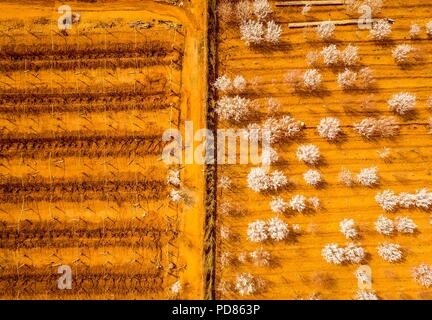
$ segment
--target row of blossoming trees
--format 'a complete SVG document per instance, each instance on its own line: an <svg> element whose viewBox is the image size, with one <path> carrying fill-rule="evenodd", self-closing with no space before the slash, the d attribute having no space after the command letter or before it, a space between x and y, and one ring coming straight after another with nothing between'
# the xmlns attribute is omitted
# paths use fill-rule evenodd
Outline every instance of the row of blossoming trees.
<svg viewBox="0 0 432 320"><path fill-rule="evenodd" d="M213 85L218 90L219 96L216 109L220 122L228 126L244 129L244 139L254 140L259 139L258 133L268 129L271 146L287 143L300 136L306 124L287 115L277 116L282 104L270 96L263 106L242 94L250 84L242 75L229 76L222 73ZM367 92L375 86L375 72L369 67L360 65L359 47L349 44L343 47L334 41L336 22L326 21L317 25L315 33L323 42L322 50L307 53L305 59L308 67L305 71L293 70L286 73L284 81L294 94L305 95L319 94L323 90L324 82L320 68L334 68L339 71L334 80L342 91L354 90ZM271 196L268 205L274 215L266 220L261 219L249 222L246 232L247 241L258 244L284 241L291 235L300 234L301 227L297 224L287 225L282 216L288 213L303 213L320 210L320 200L317 196L309 197L296 193L289 199L285 199L277 194L291 183L283 171L268 169L280 160L276 148L270 148L262 153L263 166L251 168L244 183L251 191ZM224 0L219 6L219 16L223 23L237 24L241 40L250 48L276 46L280 43L283 29L272 18L272 7L267 0L243 0L234 4ZM417 96L408 92L396 92L387 99L388 110L395 116L368 117L352 124L352 130L365 140L397 137L400 131L397 117L408 117L416 108ZM356 221L350 217L340 221L339 229L349 242L344 247L336 242L323 245L322 256L327 263L338 265L366 263L367 252L358 241L361 232ZM397 194L390 190L385 190L376 194L375 201L388 213L404 208L432 209L432 193L424 188L412 193L404 192ZM296 151L296 158L310 167L303 175L304 182L318 190L324 182L324 177L318 168L322 157L318 146L311 144L300 144ZM375 231L389 237L395 234L414 234L417 230L417 225L410 217L401 215L391 219L383 215L375 221ZM364 168L356 173L342 167L337 179L348 188L355 186L372 187L380 184L379 169L374 166ZM253 295L266 287L265 281L248 273L239 273L234 284L221 280L219 289L225 292L231 289L242 295ZM220 256L222 268L230 264L249 261L258 266L271 266L272 254L259 246L254 252L242 252L236 257L224 250ZM320 120L316 128L317 135L330 143L337 143L344 133L341 121L334 117L325 117ZM376 246L377 255L389 264L403 261L406 250L396 243L384 242ZM419 54L413 46L406 44L393 46L391 53L395 63L402 67L415 62ZM374 20L369 31L370 37L378 43L383 43L390 39L392 32L392 21L388 19ZM412 270L412 277L423 287L432 287L432 265L422 264ZM228 215L234 215L242 210L230 202L219 202L219 212ZM219 189L229 191L232 187L231 177L223 175L219 177ZM374 290L359 290L356 294L357 299L378 299ZM412 40L418 38L422 31L421 25L413 24L408 32ZM226 241L233 236L228 226L222 225L220 229L220 237ZM359 281L371 281L360 267L354 274ZM381 7L381 1L369 0L368 4L377 12ZM256 115L265 108L269 117L258 122ZM378 153L385 161L390 155L390 150L386 148ZM426 34L432 37L432 21L425 26ZM347 1L350 9L359 7L359 1ZM311 8L306 4L301 13L307 15Z"/></svg>

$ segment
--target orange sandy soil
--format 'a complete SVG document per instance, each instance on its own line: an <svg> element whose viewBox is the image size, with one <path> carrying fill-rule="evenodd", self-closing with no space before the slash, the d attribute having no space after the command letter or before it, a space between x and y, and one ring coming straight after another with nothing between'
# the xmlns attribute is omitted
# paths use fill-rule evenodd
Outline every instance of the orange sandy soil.
<svg viewBox="0 0 432 320"><path fill-rule="evenodd" d="M238 27L220 23L219 38L219 74L242 75L249 81L255 79L257 86L247 88L245 95L257 100L264 107L265 98L274 97L282 103L281 114L288 114L306 124L304 140L275 145L282 162L272 166L272 169L282 170L294 184L287 190L278 194L288 201L295 194L320 197L322 209L312 214L287 214L281 217L290 225L299 224L302 230L300 234L282 243L264 243L262 247L271 252L276 262L270 267L256 267L249 262L221 268L220 257L221 252L230 252L235 258L242 252L250 252L262 246L246 240L247 224L257 219L267 219L274 216L269 207L270 196L255 193L247 188L247 174L252 166L240 165L219 167L218 176L227 175L233 180L233 189L219 191L218 203L233 202L246 210L244 216L218 216L218 226L228 226L235 237L231 240L218 239L218 257L217 279L234 283L237 273L248 272L268 282L264 290L248 298L269 299L307 299L313 296L323 299L352 299L358 287L354 272L358 265L337 266L326 263L320 253L325 244L336 242L343 246L347 241L339 229L339 222L345 218L353 218L359 227L361 237L358 241L369 254L366 262L372 269L373 288L381 299L432 299L432 289L421 288L411 277L411 269L421 263L432 263L432 230L430 213L408 209L386 214L374 200L375 193L385 189L410 192L423 187L431 188L432 139L427 123L431 114L425 103L431 94L432 50L431 40L427 38L424 26L432 17L432 5L420 0L387 1L379 16L395 20L390 45L380 45L371 40L367 30L358 30L356 26L337 26L334 42L342 49L350 43L359 47L361 65L370 66L375 72L377 80L376 89L368 93L357 91L341 91L336 84L337 73L341 68L331 69L320 63L319 68L323 76L326 95L318 96L293 94L283 80L287 72L294 69L307 70L305 54L310 51L322 49L325 44L315 36L314 30L287 28L288 22L337 20L350 18L343 7L313 7L308 17L301 15L301 7L274 8L274 20L283 26L282 43L267 49L248 48L240 39ZM370 115L391 115L386 102L392 94L407 91L417 95L417 111L412 118L397 117L401 127L401 135L391 140L365 141L353 132L352 124ZM309 168L296 160L295 149L302 143L314 143L320 148L323 161L318 167L324 177L325 186L318 190L306 185L301 175ZM374 221L383 214L391 218L398 216L410 216L418 226L418 234L383 237L374 230ZM379 186L372 188L358 187L348 188L338 184L337 176L343 166L356 174L361 168L377 166L381 180ZM343 126L344 137L340 143L332 144L319 137L315 129L320 120L328 115L339 118ZM391 56L391 48L399 43L408 43L417 48L421 58L413 65L407 68L398 67ZM381 259L376 252L376 245L386 241L401 244L405 257L402 263L391 264ZM408 32L412 22L424 27L419 40L410 40ZM376 153L385 147L391 148L391 161L386 163ZM218 298L242 298L233 289L225 293L218 291ZM368 109L361 108L362 100L370 99ZM262 106L260 113L265 119L266 109ZM219 127L227 127L224 122Z"/></svg>
<svg viewBox="0 0 432 320"><path fill-rule="evenodd" d="M171 128L182 129L184 120L193 119L197 126L203 126L206 70L204 51L206 36L206 4L202 1L195 3L186 2L182 8L152 1L99 1L91 3L73 1L65 3L49 1L1 1L2 20L0 49L12 45L46 49L48 53L39 60L30 60L42 67L25 63L12 70L0 72L0 80L2 156L0 160L0 171L2 188L0 210L1 233L0 260L0 298L43 299L99 299L158 299L175 298L168 288L179 278L183 287L180 298L197 299L202 297L201 265L204 181L201 165L182 167L181 177L194 202L179 207L167 200L170 186L165 183L168 167L161 160L162 144L158 143L164 130ZM160 60L138 56L103 54L121 43L136 46L147 40L167 41L184 51L181 70L170 63L179 59L178 51L170 51ZM20 103L5 95L19 93L23 96L48 91L56 97L76 93L93 97L93 102L78 99L64 102L27 101ZM102 50L102 55L82 58L72 55L58 61L64 66L50 68L42 65L51 59L50 50L61 50L67 47L72 49L89 48ZM66 4L81 15L81 21L64 37L57 33L57 7ZM70 264L75 276L72 290L57 290L57 265ZM110 90L124 90L110 105L95 97ZM151 29L134 31L127 23L134 21L153 21L156 25ZM183 25L179 33L163 24L158 24L157 19ZM72 137L77 140L79 144L61 145L55 141ZM27 143L42 138L55 138L54 144ZM37 190L40 183L49 186L60 184L52 191ZM94 26L102 23L109 24L114 21L118 24L105 29ZM127 98L132 92L142 92L143 96ZM42 17L48 19L48 23L33 23ZM11 63L4 59L1 66L10 67ZM83 184L90 185L87 191L80 190ZM167 216L178 222L170 225ZM19 109L12 112L5 111L15 106ZM18 181L14 191L7 189ZM20 139L18 144L6 139ZM73 184L79 185L77 190L69 187ZM43 111L31 112L31 108ZM113 69L112 64L121 66Z"/></svg>

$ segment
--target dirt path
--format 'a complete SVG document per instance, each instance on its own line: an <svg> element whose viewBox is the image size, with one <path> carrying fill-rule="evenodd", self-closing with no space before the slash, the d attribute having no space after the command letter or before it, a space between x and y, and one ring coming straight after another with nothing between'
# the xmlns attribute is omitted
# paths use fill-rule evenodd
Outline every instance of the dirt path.
<svg viewBox="0 0 432 320"><path fill-rule="evenodd" d="M196 0L186 4L183 9L161 4L152 4L150 12L167 15L167 17L174 17L182 23L186 30L182 77L182 102L181 107L182 121L192 121L195 129L205 128L205 115L207 92L207 67L206 63L207 19L207 1ZM184 165L183 180L191 190L194 201L193 205L184 209L182 215L180 242L180 251L179 266L186 266L180 279L184 289L181 297L185 299L203 299L203 267L202 254L203 250L204 200L205 185L204 176L204 169L202 165L194 164ZM182 131L185 123L181 123Z"/></svg>

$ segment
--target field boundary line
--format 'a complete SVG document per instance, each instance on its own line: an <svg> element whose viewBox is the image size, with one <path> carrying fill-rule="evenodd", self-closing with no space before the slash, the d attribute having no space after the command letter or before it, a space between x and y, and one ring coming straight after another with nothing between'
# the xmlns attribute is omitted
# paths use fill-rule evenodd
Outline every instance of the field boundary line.
<svg viewBox="0 0 432 320"><path fill-rule="evenodd" d="M205 181L206 185L205 206L203 257L204 293L204 300L215 300L216 254L216 200L217 192L216 188L217 180L217 164L205 164ZM207 57L207 81L208 85L206 119L206 127L213 132L215 139L217 126L216 120L215 107L216 92L214 88L211 84L216 80L217 70L217 0L208 0L207 16L208 20L207 23L208 28L207 33L208 46ZM215 156L217 151L215 147L213 151ZM213 145L217 146L217 140Z"/></svg>

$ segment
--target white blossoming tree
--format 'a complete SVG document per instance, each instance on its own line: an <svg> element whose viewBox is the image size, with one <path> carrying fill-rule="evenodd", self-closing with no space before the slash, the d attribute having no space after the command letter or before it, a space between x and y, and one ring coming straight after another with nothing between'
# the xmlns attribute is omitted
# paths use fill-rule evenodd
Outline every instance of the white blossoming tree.
<svg viewBox="0 0 432 320"><path fill-rule="evenodd" d="M416 24L412 24L410 27L410 29L409 34L411 39L416 39L419 35L422 29L420 25Z"/></svg>
<svg viewBox="0 0 432 320"><path fill-rule="evenodd" d="M268 221L267 230L270 238L276 241L281 241L286 239L289 233L288 225L284 221L277 217L273 217L275 218L272 218Z"/></svg>
<svg viewBox="0 0 432 320"><path fill-rule="evenodd" d="M366 254L365 250L360 246L353 243L349 243L344 249L344 260L349 263L357 264L361 263L364 259Z"/></svg>
<svg viewBox="0 0 432 320"><path fill-rule="evenodd" d="M218 90L224 92L230 89L231 87L231 82L230 78L225 75L220 75L213 84L214 87Z"/></svg>
<svg viewBox="0 0 432 320"><path fill-rule="evenodd" d="M279 43L282 32L282 27L271 20L267 22L266 29L264 37L267 42L274 44Z"/></svg>
<svg viewBox="0 0 432 320"><path fill-rule="evenodd" d="M316 28L316 32L319 37L324 40L327 40L332 38L334 34L336 27L335 23L332 21L325 21L325 22L318 24Z"/></svg>
<svg viewBox="0 0 432 320"><path fill-rule="evenodd" d="M400 115L404 115L414 110L414 109L416 105L416 96L412 94L406 92L402 92L400 93L394 94L388 101L388 103L390 110Z"/></svg>
<svg viewBox="0 0 432 320"><path fill-rule="evenodd" d="M184 196L182 192L180 190L172 189L171 188L169 195L170 200L176 203L178 203L184 200Z"/></svg>
<svg viewBox="0 0 432 320"><path fill-rule="evenodd" d="M423 263L416 267L412 269L412 276L417 283L426 288L428 288L432 287L432 265L428 265Z"/></svg>
<svg viewBox="0 0 432 320"><path fill-rule="evenodd" d="M390 138L396 136L399 132L400 128L394 117L382 117L378 118L366 118L359 122L354 124L354 129L358 134L364 138L368 139L375 138Z"/></svg>
<svg viewBox="0 0 432 320"><path fill-rule="evenodd" d="M262 248L259 248L251 252L250 253L250 257L252 261L256 266L263 267L269 266L271 263L272 257L271 253L267 251Z"/></svg>
<svg viewBox="0 0 432 320"><path fill-rule="evenodd" d="M348 67L349 66L353 66L357 64L359 60L358 51L358 47L357 47L350 44L341 52L341 58L344 65Z"/></svg>
<svg viewBox="0 0 432 320"><path fill-rule="evenodd" d="M312 196L314 197L309 197L308 196L307 201L311 207L315 210L318 210L319 209L321 205L320 200L318 197Z"/></svg>
<svg viewBox="0 0 432 320"><path fill-rule="evenodd" d="M414 48L410 45L406 44L401 44L397 46L392 50L392 55L396 63L400 65L407 64L411 62L413 57L412 54L414 52Z"/></svg>
<svg viewBox="0 0 432 320"><path fill-rule="evenodd" d="M357 237L358 236L358 232L356 227L354 219L344 219L339 223L340 230L344 235L347 239L353 239Z"/></svg>
<svg viewBox="0 0 432 320"><path fill-rule="evenodd" d="M338 63L340 56L341 53L340 52L335 44L331 44L327 46L321 51L321 54L323 58L324 64L329 65L335 65Z"/></svg>
<svg viewBox="0 0 432 320"><path fill-rule="evenodd" d="M288 203L285 201L280 197L274 197L270 202L270 207L273 212L280 214L286 212L286 211L288 208Z"/></svg>
<svg viewBox="0 0 432 320"><path fill-rule="evenodd" d="M420 209L425 210L429 210L432 206L432 192L429 192L428 189L424 188L417 190L415 196L415 206Z"/></svg>
<svg viewBox="0 0 432 320"><path fill-rule="evenodd" d="M232 182L230 177L223 175L219 177L218 183L218 187L222 189L227 189L231 188Z"/></svg>
<svg viewBox="0 0 432 320"><path fill-rule="evenodd" d="M378 169L375 167L371 167L367 168L364 168L360 170L356 177L356 181L361 185L363 186L370 187L378 184L379 182Z"/></svg>
<svg viewBox="0 0 432 320"><path fill-rule="evenodd" d="M427 23L426 26L426 31L429 37L431 37L432 35L432 21L431 21Z"/></svg>
<svg viewBox="0 0 432 320"><path fill-rule="evenodd" d="M233 86L236 90L241 92L242 91L245 89L247 83L245 78L241 75L237 75L234 79L232 83Z"/></svg>
<svg viewBox="0 0 432 320"><path fill-rule="evenodd" d="M330 141L333 141L337 139L341 132L340 121L336 118L331 117L328 117L321 119L319 125L317 126L317 130L320 137L324 138Z"/></svg>
<svg viewBox="0 0 432 320"><path fill-rule="evenodd" d="M399 202L398 202L400 207L408 209L408 208L412 208L416 206L416 195L414 194L409 193L405 192L401 192L400 194L399 192L398 198Z"/></svg>
<svg viewBox="0 0 432 320"><path fill-rule="evenodd" d="M370 290L358 290L356 293L356 299L359 300L378 300L378 298L375 292L376 291Z"/></svg>
<svg viewBox="0 0 432 320"><path fill-rule="evenodd" d="M401 261L403 257L403 253L399 244L387 243L382 243L384 244L380 244L377 248L378 255L384 260L388 262L392 262L393 263Z"/></svg>
<svg viewBox="0 0 432 320"><path fill-rule="evenodd" d="M182 290L182 286L180 280L176 281L170 288L170 290L173 295L177 295L180 294L181 290Z"/></svg>
<svg viewBox="0 0 432 320"><path fill-rule="evenodd" d="M249 188L256 192L270 191L274 191L284 187L288 184L288 180L282 172L278 171L274 171L270 174L268 174L265 168L252 168L248 176L247 180Z"/></svg>
<svg viewBox="0 0 432 320"><path fill-rule="evenodd" d="M253 295L256 291L257 290L256 285L256 279L249 273L242 273L236 276L235 288L240 296L248 296Z"/></svg>
<svg viewBox="0 0 432 320"><path fill-rule="evenodd" d="M272 13L272 9L270 3L267 1L269 0L254 0L253 3L253 8L255 16L260 20L261 20L265 19L268 15Z"/></svg>
<svg viewBox="0 0 432 320"><path fill-rule="evenodd" d="M222 239L227 240L231 237L231 231L229 227L225 225L222 225L220 228L220 235Z"/></svg>
<svg viewBox="0 0 432 320"><path fill-rule="evenodd" d="M312 170L309 170L303 174L303 177L306 183L315 187L317 187L321 185L323 180L322 177L321 173L319 171L311 169Z"/></svg>
<svg viewBox="0 0 432 320"><path fill-rule="evenodd" d="M252 44L261 44L264 39L264 26L262 22L258 21L250 20L248 20L243 22L240 26L240 30L241 38L248 46Z"/></svg>
<svg viewBox="0 0 432 320"><path fill-rule="evenodd" d="M249 99L241 97L237 95L233 97L224 96L217 102L215 110L221 120L236 122L244 121L249 115L251 110L251 102Z"/></svg>
<svg viewBox="0 0 432 320"><path fill-rule="evenodd" d="M248 224L247 234L248 240L252 241L253 242L262 242L268 239L267 224L265 221L261 220L257 220Z"/></svg>
<svg viewBox="0 0 432 320"><path fill-rule="evenodd" d="M242 23L249 20L251 17L253 13L253 10L251 2L248 0L240 0L236 5L236 13L238 20Z"/></svg>
<svg viewBox="0 0 432 320"><path fill-rule="evenodd" d="M287 177L280 171L276 170L272 172L270 176L271 186L272 190L278 190L284 187L288 184L288 180Z"/></svg>
<svg viewBox="0 0 432 320"><path fill-rule="evenodd" d="M279 159L279 157L277 153L273 148L269 147L270 148L265 148L265 150L262 150L262 156L261 154L262 160L262 164L265 165L270 165L277 162Z"/></svg>
<svg viewBox="0 0 432 320"><path fill-rule="evenodd" d="M278 142L288 140L297 137L301 132L304 126L304 124L289 116L285 115L284 117L278 118L271 117L266 120L263 125L263 129L268 130L270 144L271 142L273 144Z"/></svg>
<svg viewBox="0 0 432 320"><path fill-rule="evenodd" d="M315 145L309 144L305 145L302 145L297 148L296 155L298 160L310 165L317 165L320 160L320 152L319 148Z"/></svg>
<svg viewBox="0 0 432 320"><path fill-rule="evenodd" d="M388 236L393 234L395 229L394 222L390 219L384 216L380 216L375 223L375 229L381 234L386 235Z"/></svg>
<svg viewBox="0 0 432 320"><path fill-rule="evenodd" d="M345 261L345 250L337 244L335 243L330 243L332 244L328 244L323 248L321 253L324 259L329 263L339 265L344 263Z"/></svg>
<svg viewBox="0 0 432 320"><path fill-rule="evenodd" d="M168 172L167 179L167 183L168 183L174 186L179 187L181 183L180 176L180 171L178 170L169 170Z"/></svg>
<svg viewBox="0 0 432 320"><path fill-rule="evenodd" d="M347 69L345 69L345 70L337 75L337 82L340 88L344 89L342 90L347 90L355 87L357 79L357 72Z"/></svg>
<svg viewBox="0 0 432 320"><path fill-rule="evenodd" d="M375 40L380 41L387 40L391 34L392 32L392 28L391 24L388 20L384 19L380 19L380 20L373 22L372 25L371 29L369 30L371 35Z"/></svg>
<svg viewBox="0 0 432 320"><path fill-rule="evenodd" d="M395 219L396 229L397 231L401 233L408 234L412 234L416 231L417 227L417 226L413 220L411 218L407 217L398 217Z"/></svg>
<svg viewBox="0 0 432 320"><path fill-rule="evenodd" d="M342 168L338 175L338 179L340 183L347 187L352 187L354 184L354 178L351 171L345 168Z"/></svg>
<svg viewBox="0 0 432 320"><path fill-rule="evenodd" d="M294 211L300 212L300 213L306 210L307 206L306 205L306 197L302 195L296 195L292 197L289 203L290 208Z"/></svg>
<svg viewBox="0 0 432 320"><path fill-rule="evenodd" d="M393 191L389 190L384 190L384 191L377 193L375 197L376 202L386 211L394 211L397 209L399 202L399 197Z"/></svg>
<svg viewBox="0 0 432 320"><path fill-rule="evenodd" d="M370 272L366 272L365 268L362 266L361 265L354 273L354 274L358 281L359 281L364 284L371 284L372 282L372 280Z"/></svg>
<svg viewBox="0 0 432 320"><path fill-rule="evenodd" d="M318 90L321 86L322 82L322 77L319 71L315 69L307 69L303 75L303 79L304 87L309 91L314 91Z"/></svg>
<svg viewBox="0 0 432 320"><path fill-rule="evenodd" d="M369 67L362 67L358 72L358 80L360 88L365 89L370 89L376 82L374 71Z"/></svg>

